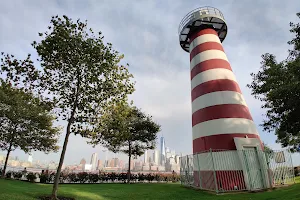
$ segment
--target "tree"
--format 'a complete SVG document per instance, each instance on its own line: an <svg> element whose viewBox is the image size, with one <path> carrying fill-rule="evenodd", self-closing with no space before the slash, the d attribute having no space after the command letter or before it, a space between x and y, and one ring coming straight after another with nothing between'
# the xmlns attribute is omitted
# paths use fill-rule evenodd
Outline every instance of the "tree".
<svg viewBox="0 0 300 200"><path fill-rule="evenodd" d="M155 148L155 142L157 138L157 134L160 130L160 126L152 120L152 117L145 114L139 109L134 106L130 105L126 103L120 103L118 104L114 104L109 106L99 120L94 134L91 139L91 143L95 145L100 144L104 145L109 150L115 153L120 152L124 153L128 155L128 167L127 182L130 183L131 156L140 156L144 154L145 150Z"/></svg>
<svg viewBox="0 0 300 200"><path fill-rule="evenodd" d="M53 17L47 31L38 35L43 39L39 42L34 41L32 44L37 51L41 65L38 82L40 93L50 95L54 103L56 112L62 120L67 120L66 134L54 182L52 194L52 199L57 199L57 191L61 170L65 155L70 134L80 135L86 137L93 131L94 127L93 123L101 114L109 102L118 102L126 100L127 95L132 93L134 89L134 85L131 81L132 76L128 71L127 67L119 64L119 63L124 56L113 50L111 43L104 44L101 32L95 34L92 29L88 29L87 25L87 21L83 22L78 19L75 23L65 15L61 19L58 15Z"/></svg>
<svg viewBox="0 0 300 200"><path fill-rule="evenodd" d="M252 91L252 95L263 102L262 108L266 109L266 119L264 120L262 125L265 131L274 131L277 136L277 142L281 144L284 147L289 147L292 151L296 151L299 147L300 141L300 24L290 23L290 32L296 35L292 40L288 42L293 48L289 52L288 58L278 63L274 55L267 53L261 56L263 60L261 63L262 65L260 69L256 74L252 73L252 84L247 85ZM296 15L300 18L300 12Z"/></svg>
<svg viewBox="0 0 300 200"><path fill-rule="evenodd" d="M17 88L13 88L10 84L5 82L1 78L0 87L0 149L7 152L6 158L3 170L1 175L4 177L9 156L11 152L18 148L27 153L33 150L43 151L47 153L51 151L57 151L58 149L57 143L58 139L59 131L58 127L53 127L54 116L50 113L51 107L47 102L43 102L40 98L35 97L32 93L27 92L27 93L22 90Z"/></svg>

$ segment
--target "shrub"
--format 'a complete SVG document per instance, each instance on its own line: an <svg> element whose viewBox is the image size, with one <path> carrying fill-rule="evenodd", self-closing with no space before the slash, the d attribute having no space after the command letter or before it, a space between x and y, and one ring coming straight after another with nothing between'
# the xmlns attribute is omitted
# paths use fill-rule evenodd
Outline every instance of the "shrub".
<svg viewBox="0 0 300 200"><path fill-rule="evenodd" d="M153 181L155 177L155 176L150 173L146 175L146 179L149 183Z"/></svg>
<svg viewBox="0 0 300 200"><path fill-rule="evenodd" d="M60 183L64 183L68 178L68 173L64 172L60 174L60 180L59 178Z"/></svg>
<svg viewBox="0 0 300 200"><path fill-rule="evenodd" d="M155 181L160 182L161 181L161 177L160 174L155 174L154 179Z"/></svg>
<svg viewBox="0 0 300 200"><path fill-rule="evenodd" d="M90 175L89 173L88 179L89 183L95 183L99 181L99 176L100 175L91 173Z"/></svg>
<svg viewBox="0 0 300 200"><path fill-rule="evenodd" d="M88 179L88 173L85 172L81 172L77 174L78 179L80 183L85 183Z"/></svg>
<svg viewBox="0 0 300 200"><path fill-rule="evenodd" d="M294 170L294 174L295 176L299 176L300 174L300 172L298 168L296 167Z"/></svg>
<svg viewBox="0 0 300 200"><path fill-rule="evenodd" d="M127 173L123 173L119 174L119 180L124 182L125 183L126 183L127 177Z"/></svg>
<svg viewBox="0 0 300 200"><path fill-rule="evenodd" d="M110 179L113 183L115 181L117 177L116 173L113 172L109 174L109 181Z"/></svg>
<svg viewBox="0 0 300 200"><path fill-rule="evenodd" d="M36 174L35 174L31 172L29 172L26 176L27 180L30 182L34 182L36 179Z"/></svg>
<svg viewBox="0 0 300 200"><path fill-rule="evenodd" d="M44 173L39 175L40 181L40 183L47 183L49 179L49 175Z"/></svg>
<svg viewBox="0 0 300 200"><path fill-rule="evenodd" d="M51 172L48 176L48 182L52 182L50 183L54 182L55 177L56 173L55 172Z"/></svg>
<svg viewBox="0 0 300 200"><path fill-rule="evenodd" d="M18 179L17 180L21 179L23 175L22 172L14 172L13 175L14 179Z"/></svg>
<svg viewBox="0 0 300 200"><path fill-rule="evenodd" d="M76 173L69 173L68 176L68 181L74 183L78 182L79 180Z"/></svg>
<svg viewBox="0 0 300 200"><path fill-rule="evenodd" d="M142 173L138 173L138 180L139 182L143 182L146 178L144 174Z"/></svg>
<svg viewBox="0 0 300 200"><path fill-rule="evenodd" d="M12 173L13 172L9 171L7 173L6 171L5 177L8 179L12 178Z"/></svg>

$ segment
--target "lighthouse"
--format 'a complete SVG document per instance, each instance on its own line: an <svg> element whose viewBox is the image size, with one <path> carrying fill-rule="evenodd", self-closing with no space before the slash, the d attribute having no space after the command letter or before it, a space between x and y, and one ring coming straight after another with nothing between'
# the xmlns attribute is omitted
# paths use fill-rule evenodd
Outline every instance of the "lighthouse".
<svg viewBox="0 0 300 200"><path fill-rule="evenodd" d="M237 81L223 47L222 43L227 36L228 28L223 15L218 9L210 7L200 7L187 14L182 20L179 26L179 42L182 49L190 54L191 103L192 105L192 136L193 154L199 154L197 162L203 165L206 162L204 154L209 151L214 153L215 163L220 158L222 151L232 151L231 155L233 163L219 163L217 167L215 179L216 184L212 187L238 187L245 184L247 176L243 170L242 162L238 156L237 150L263 150L263 145L250 112ZM200 179L207 179L211 170L208 166L206 170L194 168L195 185L199 185ZM237 180L233 178L227 178L226 183L223 180L223 176L230 177L228 174L235 174L235 176L242 177Z"/></svg>

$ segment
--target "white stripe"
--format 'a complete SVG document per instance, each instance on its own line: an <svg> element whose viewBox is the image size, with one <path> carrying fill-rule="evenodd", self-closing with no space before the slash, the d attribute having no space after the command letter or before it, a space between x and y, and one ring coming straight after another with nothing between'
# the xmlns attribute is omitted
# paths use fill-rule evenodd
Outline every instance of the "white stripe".
<svg viewBox="0 0 300 200"><path fill-rule="evenodd" d="M193 89L197 86L208 81L222 79L227 79L232 80L236 82L237 82L235 77L232 71L227 69L221 68L217 68L215 69L207 70L198 74L192 79L191 84L191 89Z"/></svg>
<svg viewBox="0 0 300 200"><path fill-rule="evenodd" d="M221 44L220 40L218 36L213 34L205 34L200 36L199 36L193 40L190 44L190 52L197 46L203 43L208 42L216 42Z"/></svg>
<svg viewBox="0 0 300 200"><path fill-rule="evenodd" d="M201 137L214 135L221 134L256 134L258 135L256 127L253 121L251 120L240 118L223 118L221 119L217 119L204 122L198 124L194 126L193 126L192 130L193 134L193 140ZM218 141L221 142L223 141Z"/></svg>
<svg viewBox="0 0 300 200"><path fill-rule="evenodd" d="M201 52L194 56L190 63L190 70L191 70L198 64L204 61L214 59L222 59L228 61L226 54L223 51L219 50L208 50Z"/></svg>
<svg viewBox="0 0 300 200"><path fill-rule="evenodd" d="M203 95L195 99L192 103L192 113L193 113L203 108L209 107L210 106L226 104L238 104L242 105L247 106L247 105L243 96L243 95L237 92L231 91L217 91L219 92L214 92Z"/></svg>

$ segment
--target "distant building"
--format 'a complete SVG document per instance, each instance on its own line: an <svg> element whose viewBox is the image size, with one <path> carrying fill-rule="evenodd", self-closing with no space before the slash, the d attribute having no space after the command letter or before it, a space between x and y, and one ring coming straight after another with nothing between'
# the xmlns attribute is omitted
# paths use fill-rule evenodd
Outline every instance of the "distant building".
<svg viewBox="0 0 300 200"><path fill-rule="evenodd" d="M80 165L85 165L86 163L86 161L83 157L80 162Z"/></svg>
<svg viewBox="0 0 300 200"><path fill-rule="evenodd" d="M149 159L148 161L148 153L147 149L144 153L144 162L145 164L148 163Z"/></svg>
<svg viewBox="0 0 300 200"><path fill-rule="evenodd" d="M32 154L29 154L28 158L28 162L32 164L33 160L33 158Z"/></svg>
<svg viewBox="0 0 300 200"><path fill-rule="evenodd" d="M91 170L96 170L97 166L98 157L97 153L93 153L92 155L90 164L92 165Z"/></svg>
<svg viewBox="0 0 300 200"><path fill-rule="evenodd" d="M92 164L85 164L84 167L84 171L92 171L93 169L92 168Z"/></svg>
<svg viewBox="0 0 300 200"><path fill-rule="evenodd" d="M168 147L166 147L166 153L171 153L170 150L170 148Z"/></svg>
<svg viewBox="0 0 300 200"><path fill-rule="evenodd" d="M123 160L120 160L119 163L119 167L122 169L124 169L125 165Z"/></svg>
<svg viewBox="0 0 300 200"><path fill-rule="evenodd" d="M99 158L97 165L97 170L99 170L103 168L103 164L101 160Z"/></svg>
<svg viewBox="0 0 300 200"><path fill-rule="evenodd" d="M150 168L151 171L158 171L158 166L156 165L152 166Z"/></svg>
<svg viewBox="0 0 300 200"><path fill-rule="evenodd" d="M177 155L176 154L175 159L176 164L179 164L179 155Z"/></svg>
<svg viewBox="0 0 300 200"><path fill-rule="evenodd" d="M155 165L159 165L160 164L159 161L159 154L160 154L159 150L154 150L153 157L153 163L154 161Z"/></svg>
<svg viewBox="0 0 300 200"><path fill-rule="evenodd" d="M160 154L161 152L160 159L160 165L163 166L165 165L166 159L166 153L165 144L165 140L163 136L160 138Z"/></svg>
<svg viewBox="0 0 300 200"><path fill-rule="evenodd" d="M114 158L110 161L112 162L111 167L119 167L119 159L118 158Z"/></svg>

